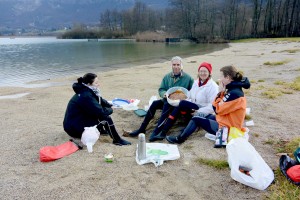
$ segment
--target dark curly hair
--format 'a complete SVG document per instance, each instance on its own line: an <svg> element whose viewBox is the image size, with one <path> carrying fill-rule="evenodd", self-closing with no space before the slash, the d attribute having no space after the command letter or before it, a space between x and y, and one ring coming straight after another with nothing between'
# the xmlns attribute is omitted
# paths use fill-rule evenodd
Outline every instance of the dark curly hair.
<svg viewBox="0 0 300 200"><path fill-rule="evenodd" d="M96 74L92 73L88 73L84 75L84 76L77 79L78 81L78 83L91 84L92 84L97 76Z"/></svg>

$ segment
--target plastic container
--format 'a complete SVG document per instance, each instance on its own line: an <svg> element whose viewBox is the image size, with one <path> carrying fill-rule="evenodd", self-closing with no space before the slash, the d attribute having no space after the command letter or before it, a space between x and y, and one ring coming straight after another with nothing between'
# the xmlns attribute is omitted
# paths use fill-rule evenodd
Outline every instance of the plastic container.
<svg viewBox="0 0 300 200"><path fill-rule="evenodd" d="M175 107L177 107L179 104L180 100L175 100L169 99L169 95L175 92L175 91L179 91L178 90L183 92L186 96L187 98L183 100L185 100L189 98L189 92L186 88L180 87L171 87L173 88L168 89L166 93L167 100L169 104Z"/></svg>

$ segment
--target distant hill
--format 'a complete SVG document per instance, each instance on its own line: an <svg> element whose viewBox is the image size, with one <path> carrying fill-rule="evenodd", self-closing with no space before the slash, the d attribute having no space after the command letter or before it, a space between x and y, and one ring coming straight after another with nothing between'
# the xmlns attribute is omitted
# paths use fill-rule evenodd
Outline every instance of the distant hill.
<svg viewBox="0 0 300 200"><path fill-rule="evenodd" d="M21 29L35 28L36 29L46 29L67 27L71 26L75 23L94 24L99 23L100 13L108 9L115 9L119 10L128 9L134 5L135 0L0 0L0 28ZM168 4L168 0L139 0L152 8L165 8Z"/></svg>

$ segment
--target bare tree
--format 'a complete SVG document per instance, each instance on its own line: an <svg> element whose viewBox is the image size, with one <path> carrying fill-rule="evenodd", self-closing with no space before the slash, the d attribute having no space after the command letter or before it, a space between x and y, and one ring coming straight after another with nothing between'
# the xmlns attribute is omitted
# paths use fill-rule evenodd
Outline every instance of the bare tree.
<svg viewBox="0 0 300 200"><path fill-rule="evenodd" d="M255 37L259 36L258 35L258 31L259 33L258 29L260 17L261 16L263 0L252 0L252 1L254 5L253 9L252 26L252 35Z"/></svg>

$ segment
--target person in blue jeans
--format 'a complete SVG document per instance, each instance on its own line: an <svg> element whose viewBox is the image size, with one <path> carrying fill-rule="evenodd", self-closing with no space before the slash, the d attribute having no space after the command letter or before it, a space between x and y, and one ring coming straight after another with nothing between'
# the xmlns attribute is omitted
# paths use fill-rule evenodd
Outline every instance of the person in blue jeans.
<svg viewBox="0 0 300 200"><path fill-rule="evenodd" d="M215 81L211 78L212 74L212 64L204 62L199 65L197 73L197 79L195 79L192 88L189 92L189 99L180 101L179 106L175 108L169 116L162 130L158 135L154 137L154 140L162 140L165 138L167 133L175 122L179 115L184 115L189 120L194 116L199 116L209 118L213 118L214 111L212 105L212 103L218 92L218 86Z"/></svg>
<svg viewBox="0 0 300 200"><path fill-rule="evenodd" d="M160 133L167 118L174 107L167 102L166 93L168 89L178 86L183 87L189 90L191 89L194 81L191 76L183 71L183 66L182 59L178 56L176 56L171 59L171 63L172 71L164 76L159 88L158 91L161 98L160 100L157 100L152 103L140 127L136 130L128 134L131 137L136 137L140 133L146 133L146 128L151 120L155 115L157 109L162 109L162 113L156 127L151 134L148 141L153 141L155 136Z"/></svg>

